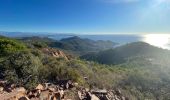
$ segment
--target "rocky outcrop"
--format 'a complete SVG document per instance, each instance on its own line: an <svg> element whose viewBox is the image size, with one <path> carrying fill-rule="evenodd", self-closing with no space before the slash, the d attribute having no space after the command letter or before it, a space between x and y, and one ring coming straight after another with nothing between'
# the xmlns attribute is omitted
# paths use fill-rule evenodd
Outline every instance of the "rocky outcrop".
<svg viewBox="0 0 170 100"><path fill-rule="evenodd" d="M1 91L0 92L0 100L129 100L128 98L124 97L119 89L114 90L98 89L91 89L85 88L81 86L78 86L78 84L73 82L70 80L61 80L55 84L51 83L47 83L39 84L34 88L36 89L28 90L27 90L23 87L17 87L14 85L13 84L7 87L5 86L7 86L5 82L0 82Z"/></svg>
<svg viewBox="0 0 170 100"><path fill-rule="evenodd" d="M20 87L18 88L17 88L13 90L11 91L13 92L9 92L9 93L5 91L4 92L0 94L0 99L3 100L18 100L23 97L27 98L28 99L27 95L26 97L26 92L25 88L21 87Z"/></svg>
<svg viewBox="0 0 170 100"><path fill-rule="evenodd" d="M82 90L78 91L78 95L80 100L130 100L126 97L124 97L119 89L115 90L110 90L100 89L87 91L87 89L80 89Z"/></svg>
<svg viewBox="0 0 170 100"><path fill-rule="evenodd" d="M0 95L0 100L61 100L66 98L65 92L66 92L70 89L74 87L74 83L70 80L63 80L56 82L61 84L46 83L40 84L39 83L35 89L29 90L27 90L23 87L14 87L14 85L13 84L8 86L7 87L7 82L5 82L1 81L0 84L0 90L1 88Z"/></svg>
<svg viewBox="0 0 170 100"><path fill-rule="evenodd" d="M65 58L63 59L69 60L70 58L71 57L67 55L62 51L57 49L49 48L43 48L41 51L46 54L57 58Z"/></svg>

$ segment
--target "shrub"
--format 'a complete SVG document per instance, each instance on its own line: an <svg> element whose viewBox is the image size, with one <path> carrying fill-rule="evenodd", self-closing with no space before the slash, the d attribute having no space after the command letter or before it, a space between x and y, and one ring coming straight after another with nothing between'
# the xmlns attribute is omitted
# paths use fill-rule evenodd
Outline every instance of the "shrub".
<svg viewBox="0 0 170 100"><path fill-rule="evenodd" d="M28 84L26 83L31 84L29 83L30 78L34 78L35 79L34 77L38 76L38 70L41 65L42 67L42 64L38 57L37 57L33 55L29 52L20 52L16 53L12 55L7 59L0 64L0 69L2 69L4 70L0 73L3 73L3 77L11 83L24 84Z"/></svg>
<svg viewBox="0 0 170 100"><path fill-rule="evenodd" d="M11 39L5 38L0 38L0 53L1 51L0 56L4 56L9 55L9 54L14 53L18 51L21 51L26 49L26 46L24 44L19 42L19 41Z"/></svg>

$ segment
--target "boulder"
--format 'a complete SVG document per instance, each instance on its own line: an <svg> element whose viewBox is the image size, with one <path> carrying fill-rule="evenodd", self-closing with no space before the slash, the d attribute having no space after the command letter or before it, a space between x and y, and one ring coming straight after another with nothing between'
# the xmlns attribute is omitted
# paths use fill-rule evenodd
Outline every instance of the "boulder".
<svg viewBox="0 0 170 100"><path fill-rule="evenodd" d="M26 96L22 96L24 97L21 97L17 100L31 100Z"/></svg>
<svg viewBox="0 0 170 100"><path fill-rule="evenodd" d="M6 81L0 80L0 86L3 86L1 87L6 86L4 85L8 82Z"/></svg>
<svg viewBox="0 0 170 100"><path fill-rule="evenodd" d="M26 93L26 89L24 87L20 87L15 89L14 88L14 92L19 92Z"/></svg>
<svg viewBox="0 0 170 100"><path fill-rule="evenodd" d="M9 93L0 94L0 96L1 100L18 100L20 98L25 96L26 95L26 91L25 88L21 87L15 89L13 89L15 90Z"/></svg>
<svg viewBox="0 0 170 100"><path fill-rule="evenodd" d="M52 83L44 83L45 85L45 89L48 89L51 84Z"/></svg>
<svg viewBox="0 0 170 100"><path fill-rule="evenodd" d="M49 96L49 91L45 90L47 91L43 91L40 93L39 100L48 100Z"/></svg>
<svg viewBox="0 0 170 100"><path fill-rule="evenodd" d="M44 90L44 89L43 85L39 84L38 85L36 88L38 90Z"/></svg>
<svg viewBox="0 0 170 100"><path fill-rule="evenodd" d="M0 92L1 92L5 89L3 87L0 87Z"/></svg>
<svg viewBox="0 0 170 100"><path fill-rule="evenodd" d="M116 89L116 91L115 89L116 95L121 95L121 93L120 89Z"/></svg>
<svg viewBox="0 0 170 100"><path fill-rule="evenodd" d="M73 84L75 87L79 85L77 82L74 82Z"/></svg>
<svg viewBox="0 0 170 100"><path fill-rule="evenodd" d="M41 100L39 98L35 97L36 98L32 98L29 100Z"/></svg>
<svg viewBox="0 0 170 100"><path fill-rule="evenodd" d="M55 92L57 90L55 88L51 87L49 87L48 90L52 91L50 92Z"/></svg>
<svg viewBox="0 0 170 100"><path fill-rule="evenodd" d="M93 94L91 96L91 100L100 100L98 97Z"/></svg>
<svg viewBox="0 0 170 100"><path fill-rule="evenodd" d="M61 98L64 98L64 90L60 90L59 93Z"/></svg>

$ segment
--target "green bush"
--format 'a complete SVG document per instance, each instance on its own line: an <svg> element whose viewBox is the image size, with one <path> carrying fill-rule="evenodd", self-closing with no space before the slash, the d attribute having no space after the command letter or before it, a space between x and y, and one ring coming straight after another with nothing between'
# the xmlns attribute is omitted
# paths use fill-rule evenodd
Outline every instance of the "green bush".
<svg viewBox="0 0 170 100"><path fill-rule="evenodd" d="M0 64L0 69L2 69L2 72L0 73L3 73L4 78L10 82L11 83L24 84L26 83L27 85L27 80L28 82L30 78L38 76L38 71L39 67L43 66L42 65L41 62L38 57L35 56L29 52L20 52L16 53L12 55L7 59Z"/></svg>
<svg viewBox="0 0 170 100"><path fill-rule="evenodd" d="M4 56L2 55L6 56L12 53L14 53L18 51L21 51L26 49L26 46L22 43L16 40L12 39L4 38L0 38L0 56Z"/></svg>

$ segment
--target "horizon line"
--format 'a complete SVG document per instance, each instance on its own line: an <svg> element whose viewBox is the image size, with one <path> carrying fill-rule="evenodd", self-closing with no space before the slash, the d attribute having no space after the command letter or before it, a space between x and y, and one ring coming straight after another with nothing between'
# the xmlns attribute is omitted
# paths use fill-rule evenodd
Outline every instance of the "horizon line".
<svg viewBox="0 0 170 100"><path fill-rule="evenodd" d="M21 33L42 33L46 34L44 33L48 34L49 33L49 35L61 34L76 35L139 35L154 34L169 34L170 36L170 32L44 32L37 31L33 32L29 31L0 31L1 34L1 32L8 33L15 33L13 32L18 33L16 32Z"/></svg>

